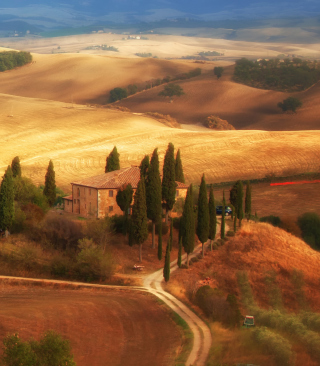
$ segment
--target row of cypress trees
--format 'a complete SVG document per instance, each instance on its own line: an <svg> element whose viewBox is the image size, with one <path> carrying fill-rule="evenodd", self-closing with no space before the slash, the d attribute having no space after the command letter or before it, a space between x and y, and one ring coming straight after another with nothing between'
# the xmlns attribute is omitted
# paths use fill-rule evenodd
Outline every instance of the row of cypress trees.
<svg viewBox="0 0 320 366"><path fill-rule="evenodd" d="M15 215L14 202L15 193L14 184L14 179L21 176L21 169L20 160L17 155L12 161L11 166L9 165L6 170L1 183L0 190L0 230L9 230L12 226L14 219ZM48 204L52 207L56 199L56 195L55 174L53 164L50 159L45 178L45 184L44 188L43 193L47 198Z"/></svg>

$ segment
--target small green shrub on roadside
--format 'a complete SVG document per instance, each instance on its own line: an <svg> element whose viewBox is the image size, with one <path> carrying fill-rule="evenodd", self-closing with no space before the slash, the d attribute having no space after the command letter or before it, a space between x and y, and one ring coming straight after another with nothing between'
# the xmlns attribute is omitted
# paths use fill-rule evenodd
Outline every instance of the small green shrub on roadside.
<svg viewBox="0 0 320 366"><path fill-rule="evenodd" d="M227 231L226 235L230 237L236 236L235 235L234 231L228 230L230 231Z"/></svg>
<svg viewBox="0 0 320 366"><path fill-rule="evenodd" d="M113 261L110 253L103 253L103 249L98 246L91 240L87 239L83 239L79 241L79 247L80 251L76 258L75 273L77 278L88 282L98 280L104 280L110 277L114 272L114 268Z"/></svg>

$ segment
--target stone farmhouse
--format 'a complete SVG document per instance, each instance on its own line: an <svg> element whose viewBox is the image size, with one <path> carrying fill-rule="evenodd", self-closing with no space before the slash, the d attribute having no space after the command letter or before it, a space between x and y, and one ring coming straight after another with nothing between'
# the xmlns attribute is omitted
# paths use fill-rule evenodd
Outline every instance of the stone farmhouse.
<svg viewBox="0 0 320 366"><path fill-rule="evenodd" d="M72 187L72 195L63 198L64 202L64 210L65 212L77 214L86 217L102 218L109 215L110 216L123 213L118 205L117 206L116 198L118 190L130 183L135 193L140 177L140 170L138 166L130 166L132 167L123 168L119 170L88 178L71 183ZM176 182L177 186L176 191L176 197L185 197L186 195L188 186L180 182Z"/></svg>

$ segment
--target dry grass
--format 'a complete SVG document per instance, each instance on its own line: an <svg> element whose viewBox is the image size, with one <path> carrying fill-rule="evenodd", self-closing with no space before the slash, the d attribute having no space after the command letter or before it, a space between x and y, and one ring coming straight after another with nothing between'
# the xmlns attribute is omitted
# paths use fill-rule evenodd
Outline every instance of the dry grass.
<svg viewBox="0 0 320 366"><path fill-rule="evenodd" d="M92 108L81 105L71 108L70 104L4 95L0 95L2 128L0 175L16 155L20 156L23 174L30 177L37 183L43 183L46 169L51 158L54 162L57 184L70 190L69 183L82 178L97 175L104 171L106 157L116 144L120 155L121 166L138 165L145 154L151 154L155 146L159 148L160 161L162 162L168 143L172 142L176 148L180 148L186 178L188 182L198 183L202 173L205 173L207 182L230 181L255 177L262 177L271 172L279 173L288 168L293 168L299 171L310 171L318 168L317 156L320 156L319 138L320 132L315 131L285 132L241 131L195 131L183 129L172 129L150 118L129 113L100 108Z"/></svg>

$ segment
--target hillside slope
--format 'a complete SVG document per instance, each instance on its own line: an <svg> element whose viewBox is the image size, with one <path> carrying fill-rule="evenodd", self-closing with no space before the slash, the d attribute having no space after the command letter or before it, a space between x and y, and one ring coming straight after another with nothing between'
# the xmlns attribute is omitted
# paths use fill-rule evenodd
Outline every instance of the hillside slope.
<svg viewBox="0 0 320 366"><path fill-rule="evenodd" d="M142 83L151 79L162 78L168 75L174 75L191 70L195 66L180 62L152 59L136 58L132 59L126 58L84 54L61 54L45 55L33 54L33 63L17 69L0 73L0 93L68 102L83 103L93 100L103 104L107 102L110 90L116 87L124 87L133 83Z"/></svg>
<svg viewBox="0 0 320 366"><path fill-rule="evenodd" d="M319 167L320 148L319 143L320 131L278 132L256 131L199 131L170 128L153 119L140 115L101 108L95 108L78 105L74 106L65 103L4 95L0 95L1 109L0 113L2 138L0 152L0 175L16 155L20 157L24 174L31 177L36 183L43 183L45 173L49 160L53 160L55 166L57 183L68 188L70 182L99 174L104 171L106 157L116 144L120 155L121 166L139 165L145 154L151 154L155 147L159 148L160 161L162 162L168 143L172 142L176 147L181 149L182 160L187 181L196 183L200 181L202 173L206 174L207 183L266 176L264 175L271 173L279 174L288 169L299 171L315 171Z"/></svg>
<svg viewBox="0 0 320 366"><path fill-rule="evenodd" d="M213 74L206 74L193 79L178 82L185 92L183 96L174 98L173 104L158 95L163 87L158 87L133 96L120 102L120 105L127 107L135 112L156 111L163 114L168 114L175 118L181 123L201 123L209 115L216 115L232 124L237 129L255 129L284 131L289 130L307 130L320 129L320 106L317 102L320 97L320 82L307 91L293 94L303 101L303 107L295 114L282 113L277 106L278 103L292 94L268 90L257 89L233 82L232 79L233 67L228 67L225 73L218 81Z"/></svg>

